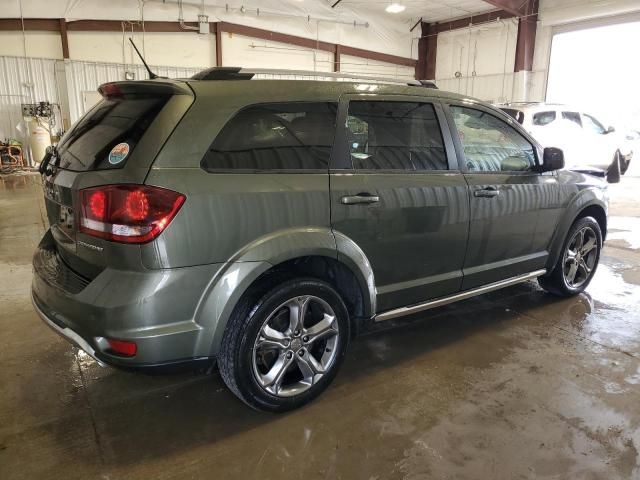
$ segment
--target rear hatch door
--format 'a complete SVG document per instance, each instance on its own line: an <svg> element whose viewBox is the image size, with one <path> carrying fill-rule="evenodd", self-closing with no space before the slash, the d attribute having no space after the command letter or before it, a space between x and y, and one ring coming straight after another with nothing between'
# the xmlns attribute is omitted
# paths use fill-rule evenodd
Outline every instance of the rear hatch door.
<svg viewBox="0 0 640 480"><path fill-rule="evenodd" d="M119 82L102 85L99 90L104 98L84 115L62 138L48 164L43 170L43 185L47 217L58 252L64 262L74 270L87 278L93 278L106 266L134 269L141 268L139 246L120 244L89 236L78 231L79 190L95 186L114 184L143 184L150 166L171 133L193 101L193 93L186 83L178 81L160 80L133 82Z"/></svg>

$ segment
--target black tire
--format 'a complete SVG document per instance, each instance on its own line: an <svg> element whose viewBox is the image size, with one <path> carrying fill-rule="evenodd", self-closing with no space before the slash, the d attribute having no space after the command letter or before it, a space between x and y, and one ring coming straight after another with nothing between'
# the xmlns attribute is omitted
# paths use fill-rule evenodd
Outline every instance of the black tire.
<svg viewBox="0 0 640 480"><path fill-rule="evenodd" d="M617 150L614 155L613 161L607 170L606 175L606 179L608 183L619 183L622 175L622 167L621 163L623 162L621 153Z"/></svg>
<svg viewBox="0 0 640 480"><path fill-rule="evenodd" d="M324 391L335 377L344 357L350 336L350 324L348 312L341 297L328 283L312 278L286 279L274 287L272 281L268 287L263 284L251 288L238 303L225 329L218 359L219 369L223 380L230 390L249 406L257 410L273 412L282 412L298 408L313 400ZM254 369L254 350L257 339L266 321L288 301L303 296L311 296L316 297L327 303L333 311L338 328L337 339L333 347L336 352L331 364L322 375L320 379L301 393L286 397L279 396L269 392L260 384Z"/></svg>
<svg viewBox="0 0 640 480"><path fill-rule="evenodd" d="M585 290L591 281L596 272L602 247L602 235L600 227L596 220L592 217L587 216L580 218L574 222L569 231L565 240L557 262L550 274L538 278L539 285L548 292L555 295L566 297L576 295ZM594 249L596 250L593 258L589 257L588 262L593 262L593 266L583 282L578 286L574 286L570 284L565 273L566 257L568 246L573 245L573 241L576 234L585 228L590 229L595 235L596 240Z"/></svg>

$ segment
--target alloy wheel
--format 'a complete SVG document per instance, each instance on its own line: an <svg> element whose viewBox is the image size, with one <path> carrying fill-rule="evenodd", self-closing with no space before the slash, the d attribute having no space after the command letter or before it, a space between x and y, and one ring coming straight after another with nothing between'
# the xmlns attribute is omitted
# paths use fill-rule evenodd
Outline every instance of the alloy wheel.
<svg viewBox="0 0 640 480"><path fill-rule="evenodd" d="M340 332L336 315L328 303L319 297L304 294L288 300L275 309L267 318L260 329L253 347L252 358L253 372L260 386L269 393L281 397L289 397L300 394L312 387L331 369L336 359Z"/></svg>
<svg viewBox="0 0 640 480"><path fill-rule="evenodd" d="M598 241L595 231L588 226L576 231L568 243L563 258L563 273L565 281L568 287L575 289L579 288L588 281L596 265L598 250Z"/></svg>

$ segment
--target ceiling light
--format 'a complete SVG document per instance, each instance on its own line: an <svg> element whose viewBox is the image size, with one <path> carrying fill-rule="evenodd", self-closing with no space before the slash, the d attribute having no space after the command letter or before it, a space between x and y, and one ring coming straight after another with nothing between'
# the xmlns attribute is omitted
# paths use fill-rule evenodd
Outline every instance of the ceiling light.
<svg viewBox="0 0 640 480"><path fill-rule="evenodd" d="M403 12L406 8L407 7L399 3L390 3L385 9L386 12L391 13L398 13Z"/></svg>

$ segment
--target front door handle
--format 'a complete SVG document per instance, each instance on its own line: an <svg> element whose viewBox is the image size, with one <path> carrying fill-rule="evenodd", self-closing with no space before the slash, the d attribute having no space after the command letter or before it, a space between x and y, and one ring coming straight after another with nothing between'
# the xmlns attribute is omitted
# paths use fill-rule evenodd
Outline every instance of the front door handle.
<svg viewBox="0 0 640 480"><path fill-rule="evenodd" d="M488 188L479 189L474 191L474 197L492 198L497 196L501 193L500 192L497 188L493 187L486 187Z"/></svg>
<svg viewBox="0 0 640 480"><path fill-rule="evenodd" d="M341 197L341 203L345 205L366 204L378 203L380 199L379 196L366 193L360 193L357 195L349 196L345 196Z"/></svg>

